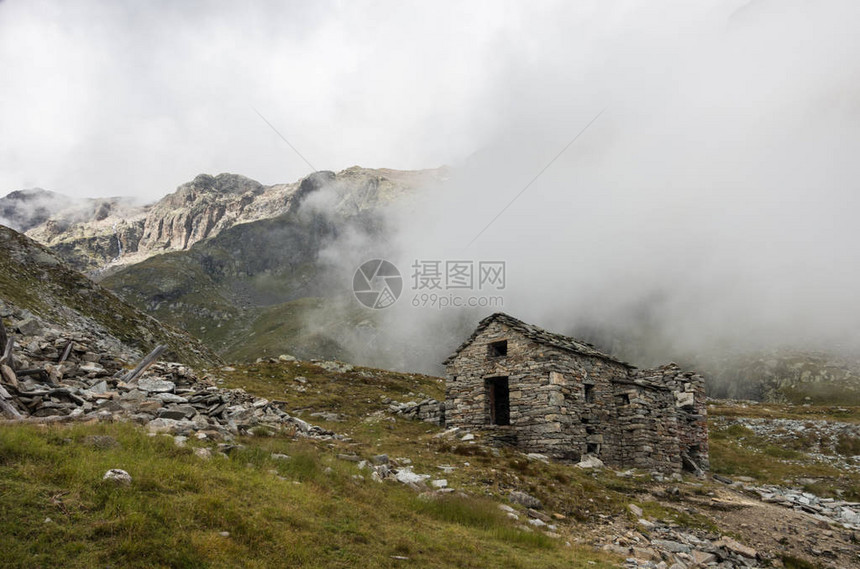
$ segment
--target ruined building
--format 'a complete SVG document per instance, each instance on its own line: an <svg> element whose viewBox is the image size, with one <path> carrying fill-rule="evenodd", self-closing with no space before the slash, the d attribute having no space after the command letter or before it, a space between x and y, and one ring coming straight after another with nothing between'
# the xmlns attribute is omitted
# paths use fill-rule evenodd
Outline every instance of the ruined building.
<svg viewBox="0 0 860 569"><path fill-rule="evenodd" d="M484 431L491 440L561 460L578 461L585 455L597 456L608 465L674 472L682 470L707 470L709 465L704 384L700 376L681 370L674 364L644 371L600 352L589 344L527 324L503 313L496 313L482 320L473 334L447 359L445 421L448 426Z"/></svg>

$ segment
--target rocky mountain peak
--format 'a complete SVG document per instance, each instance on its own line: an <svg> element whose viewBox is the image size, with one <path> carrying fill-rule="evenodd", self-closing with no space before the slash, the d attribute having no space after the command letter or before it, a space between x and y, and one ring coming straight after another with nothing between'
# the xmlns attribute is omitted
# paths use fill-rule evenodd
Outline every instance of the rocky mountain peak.
<svg viewBox="0 0 860 569"><path fill-rule="evenodd" d="M256 181L236 174L224 173L215 176L201 173L191 181L178 187L176 191L162 199L150 208L144 221L142 235L136 249L143 252L183 250L200 241L218 234L222 230L235 224L278 215L285 210L288 194L295 190L295 185L266 187Z"/></svg>
<svg viewBox="0 0 860 569"><path fill-rule="evenodd" d="M203 173L196 176L192 181L179 186L175 192L165 197L162 201L179 205L183 203L193 202L204 196L213 195L217 196L226 195L241 195L246 193L259 194L265 191L265 187L256 181L237 174L223 173L214 176Z"/></svg>
<svg viewBox="0 0 860 569"><path fill-rule="evenodd" d="M224 230L236 225L274 218L297 209L307 196L325 188L332 188L333 201L329 205L337 212L349 215L385 204L414 189L444 179L446 169L407 171L362 168L355 166L341 172L323 171L315 172L296 182L269 186L241 175L229 173L215 175L201 173L157 202L147 206L135 205L125 198L75 199L43 190L25 190L0 198L0 223L19 228L32 238L49 247L75 268L95 276L104 276L106 270L139 262L151 256L166 252L186 250L196 243L216 236Z"/></svg>

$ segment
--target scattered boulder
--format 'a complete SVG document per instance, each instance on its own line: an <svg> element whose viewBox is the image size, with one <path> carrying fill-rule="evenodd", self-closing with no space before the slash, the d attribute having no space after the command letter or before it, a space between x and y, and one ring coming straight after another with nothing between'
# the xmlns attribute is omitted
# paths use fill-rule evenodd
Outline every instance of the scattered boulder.
<svg viewBox="0 0 860 569"><path fill-rule="evenodd" d="M103 475L103 480L112 482L121 485L127 486L131 484L132 479L128 472L121 469L110 469Z"/></svg>
<svg viewBox="0 0 860 569"><path fill-rule="evenodd" d="M17 328L18 332L26 336L35 336L39 335L43 332L44 328L43 324L38 321L35 317L29 317L18 323Z"/></svg>
<svg viewBox="0 0 860 569"><path fill-rule="evenodd" d="M420 474L414 473L411 467L405 467L398 470L395 475L396 480L401 483L411 485L420 485L430 478L430 475Z"/></svg>
<svg viewBox="0 0 860 569"><path fill-rule="evenodd" d="M162 393L173 392L176 386L173 382L158 378L150 377L140 378L138 382L138 388L149 393Z"/></svg>
<svg viewBox="0 0 860 569"><path fill-rule="evenodd" d="M212 459L212 454L210 449L203 447L198 447L193 450L193 454L199 458L206 460Z"/></svg>
<svg viewBox="0 0 860 569"><path fill-rule="evenodd" d="M512 491L507 498L513 503L522 505L528 508L538 510L543 508L543 504L539 499L524 492L518 491Z"/></svg>
<svg viewBox="0 0 860 569"><path fill-rule="evenodd" d="M597 457L592 455L585 455L576 466L580 468L587 469L600 469L605 467L604 463Z"/></svg>
<svg viewBox="0 0 860 569"><path fill-rule="evenodd" d="M757 558L758 555L756 550L750 547L744 545L729 537L725 536L713 544L717 547L722 547L732 552L747 558L753 559Z"/></svg>

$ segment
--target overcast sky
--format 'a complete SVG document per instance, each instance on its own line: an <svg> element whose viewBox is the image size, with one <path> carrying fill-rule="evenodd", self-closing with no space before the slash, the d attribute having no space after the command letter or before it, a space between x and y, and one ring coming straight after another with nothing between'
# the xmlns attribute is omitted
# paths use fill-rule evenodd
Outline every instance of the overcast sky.
<svg viewBox="0 0 860 569"><path fill-rule="evenodd" d="M711 0L460 2L76 2L5 0L0 9L0 192L37 186L79 196L134 195L153 200L200 173L238 172L267 184L295 181L312 171L256 114L257 109L318 169L338 170L353 165L407 169L457 165L451 185L432 191L421 205L408 204L392 224L399 229L396 252L386 243L371 246L406 268L414 258L504 259L509 266L505 311L562 332L584 323L631 329L631 317L657 344L694 352L706 346L787 342L860 348L860 252L860 3L856 0ZM602 110L603 114L470 248L465 245ZM370 253L353 246L330 252L348 274ZM414 313L400 320L415 330Z"/></svg>
<svg viewBox="0 0 860 569"><path fill-rule="evenodd" d="M270 183L294 181L311 171L254 112L262 113L317 169L340 169L357 164L370 167L421 168L456 161L480 148L495 117L489 116L488 101L509 95L493 94L493 82L513 54L532 50L545 22L531 23L526 4L506 6L497 2L120 2L9 0L0 2L0 193L34 185L75 195L141 194L156 198L199 173L236 172ZM546 3L547 15L559 9Z"/></svg>
<svg viewBox="0 0 860 569"><path fill-rule="evenodd" d="M452 69L464 69L463 83L445 79L452 70L432 72L403 87L418 96L450 83L463 87L457 98L444 89L404 150L459 164L450 184L396 216L399 238L376 245L375 254L394 260L406 273L413 259L505 260L509 271L503 311L563 333L590 328L616 331L641 353L636 362L647 363L685 355L786 346L860 352L860 137L860 3L855 0L777 0L688 2L660 0L645 2L528 3L528 9L484 10L478 26L487 40L475 43L472 33L455 34ZM444 311L416 310L407 301L388 309L391 336L414 346L437 340L457 343L444 329L452 320ZM603 109L603 114L469 247L471 240ZM331 255L345 270L374 255L358 240ZM423 15L430 28L466 25L469 15L436 19ZM409 141L411 128L393 121L391 127Z"/></svg>
<svg viewBox="0 0 860 569"><path fill-rule="evenodd" d="M546 136L548 119L555 121L558 146L591 113L607 105L617 114L633 105L646 114L686 99L713 106L745 111L744 83L766 77L774 92L750 93L750 97L794 98L808 95L822 79L830 87L841 78L840 90L819 94L825 103L847 105L857 90L857 1L766 0L523 2L156 2L0 0L0 192L38 186L75 195L133 194L156 198L199 173L236 172L269 183L293 181L311 171L254 112L260 111L317 169L340 169L356 164L370 167L417 168L456 163L505 137ZM724 66L742 63L747 56L760 62L739 74ZM718 84L722 73L725 91L695 92L697 86ZM698 133L682 132L678 136L696 140ZM775 99L772 116L785 108ZM740 41L726 41L733 32ZM714 122L726 117L714 112Z"/></svg>

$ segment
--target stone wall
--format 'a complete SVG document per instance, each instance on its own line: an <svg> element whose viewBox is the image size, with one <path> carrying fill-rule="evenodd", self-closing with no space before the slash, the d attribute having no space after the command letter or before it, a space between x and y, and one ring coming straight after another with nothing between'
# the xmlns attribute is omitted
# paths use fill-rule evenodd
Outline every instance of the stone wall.
<svg viewBox="0 0 860 569"><path fill-rule="evenodd" d="M704 379L698 374L683 371L675 364L670 364L651 370L636 370L637 377L666 386L673 394L673 407L677 416L679 444L679 450L682 455L686 454L701 470L709 470L709 452L705 387Z"/></svg>
<svg viewBox="0 0 860 569"><path fill-rule="evenodd" d="M429 398L419 402L393 403L389 405L389 410L394 413L401 415L409 419L421 421L437 425L445 425L445 403Z"/></svg>
<svg viewBox="0 0 860 569"><path fill-rule="evenodd" d="M449 426L483 431L488 438L499 444L511 444L528 451L540 453L560 460L577 461L585 454L594 454L610 465L676 472L681 470L683 452L697 458L699 467L707 469L707 437L703 382L699 376L682 372L675 366L643 371L608 357L575 354L563 349L535 341L501 322L493 321L447 362L445 423ZM507 378L510 424L493 424L493 378ZM506 355L493 355L490 345L503 340L507 340Z"/></svg>
<svg viewBox="0 0 860 569"><path fill-rule="evenodd" d="M611 419L613 436L610 445L600 457L607 463L646 469L654 469L666 472L679 472L682 466L679 451L678 421L674 409L674 400L672 392L664 386L639 380L617 379L613 381L615 405L615 415Z"/></svg>

